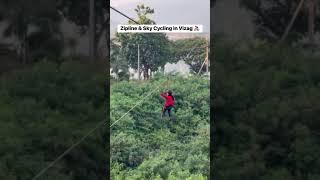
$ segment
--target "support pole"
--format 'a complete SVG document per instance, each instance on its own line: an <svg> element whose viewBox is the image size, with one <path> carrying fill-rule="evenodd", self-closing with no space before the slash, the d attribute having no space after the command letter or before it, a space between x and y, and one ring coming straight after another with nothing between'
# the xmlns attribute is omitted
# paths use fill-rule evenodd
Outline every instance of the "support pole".
<svg viewBox="0 0 320 180"><path fill-rule="evenodd" d="M209 69L209 65L208 56L209 47L207 45L206 50L206 73L208 74Z"/></svg>
<svg viewBox="0 0 320 180"><path fill-rule="evenodd" d="M198 71L197 75L199 75L203 67L206 62L206 60L204 60L199 71Z"/></svg>
<svg viewBox="0 0 320 180"><path fill-rule="evenodd" d="M138 80L140 80L140 54L139 43L138 46Z"/></svg>

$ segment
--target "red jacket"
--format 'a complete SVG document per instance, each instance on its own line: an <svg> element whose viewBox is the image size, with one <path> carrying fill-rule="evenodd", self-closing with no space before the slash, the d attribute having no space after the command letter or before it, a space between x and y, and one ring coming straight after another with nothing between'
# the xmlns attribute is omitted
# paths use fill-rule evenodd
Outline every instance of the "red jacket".
<svg viewBox="0 0 320 180"><path fill-rule="evenodd" d="M165 101L166 99L164 106L166 107L175 105L174 104L174 98L173 100L172 96L169 96L164 93L159 94L164 98L165 98Z"/></svg>

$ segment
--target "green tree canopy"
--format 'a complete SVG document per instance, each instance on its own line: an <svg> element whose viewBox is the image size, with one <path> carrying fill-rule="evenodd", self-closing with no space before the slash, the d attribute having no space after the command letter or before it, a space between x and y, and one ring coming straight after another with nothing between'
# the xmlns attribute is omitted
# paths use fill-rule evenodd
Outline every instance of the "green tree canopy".
<svg viewBox="0 0 320 180"><path fill-rule="evenodd" d="M309 180L318 178L320 174L319 168L320 160L316 157L320 156L319 133L320 124L318 113L320 105L320 93L319 88L320 76L318 56L311 55L296 48L275 47L271 44L246 42L247 43L239 43L215 41L215 72L214 80L212 105L215 118L215 129L214 136L216 141L212 152L214 161L212 163L215 171L214 178L223 180L236 179L242 179L246 180L253 179L261 180L274 179L302 179Z"/></svg>
<svg viewBox="0 0 320 180"><path fill-rule="evenodd" d="M72 62L65 62L60 65L51 62L35 64L32 68L17 71L7 76L2 76L0 80L0 137L1 141L0 148L0 179L10 180L23 179L31 179L51 162L94 127L99 122L105 118L105 108L104 89L103 85L105 81L104 71L100 70L94 66ZM85 180L89 179L94 180L102 179L106 177L106 137L103 131L99 130L65 156L46 172L40 179L45 179L52 180L56 179Z"/></svg>
<svg viewBox="0 0 320 180"><path fill-rule="evenodd" d="M110 64L112 69L112 73L115 73L117 79L122 80L128 80L129 78L129 74L128 63L125 58L124 55L122 48L113 38L110 42Z"/></svg>
<svg viewBox="0 0 320 180"><path fill-rule="evenodd" d="M89 27L89 1L87 0L59 0L61 1L57 1L57 8L63 15L66 19L73 23L77 25L81 34L85 34L88 31ZM99 43L99 42L102 38L103 33L105 33L108 29L109 13L108 1L102 0L95 0L95 8L96 36L96 48ZM106 39L107 37L110 34L107 34Z"/></svg>
<svg viewBox="0 0 320 180"><path fill-rule="evenodd" d="M260 38L266 39L271 41L275 41L280 39L291 19L300 1L301 0L292 0L288 1L278 0L267 1L261 0L240 0L241 4L245 9L249 10L252 15L254 21L256 32L256 36ZM299 13L293 25L289 34L289 40L296 40L300 38L305 35L308 31L308 12L306 9L307 3L305 0L305 5ZM320 28L319 24L320 20L320 16L318 14L316 18L315 28L317 32ZM320 6L319 1L316 1L317 5L316 6L318 11Z"/></svg>
<svg viewBox="0 0 320 180"><path fill-rule="evenodd" d="M206 55L206 47L208 43L207 42L205 38L200 37L196 37L194 38L184 39L178 40L171 42L171 60L172 62L176 62L180 60L184 60L190 67L192 71L197 72L200 70L202 64L205 59Z"/></svg>
<svg viewBox="0 0 320 180"><path fill-rule="evenodd" d="M61 21L61 17L57 11L55 7L56 3L52 0L29 0L31 1L16 0L8 1L4 0L0 0L0 7L2 7L2 20L6 22L7 25L4 31L4 36L9 37L13 37L17 40L18 44L17 50L22 60L26 63L29 58L34 59L38 59L43 57L48 54L55 57L61 54L62 50L62 46L61 42L63 39L62 35L60 31L59 24ZM54 51L49 51L48 49L52 50Z"/></svg>
<svg viewBox="0 0 320 180"><path fill-rule="evenodd" d="M145 34L137 33L117 33L116 37L117 42L121 45L122 52L124 53L124 57L127 59L129 67L136 69L138 68L138 44L140 51L140 66L145 78L145 79L149 79L149 70L156 71L160 67L164 67L165 63L169 61L170 52L169 45L169 41L166 35L162 33L143 33ZM144 24L155 24L155 22L148 18L147 15L153 14L154 10L146 6L142 5L138 5L135 11L137 12L138 18L137 22ZM129 24L132 24L133 22L129 20Z"/></svg>
<svg viewBox="0 0 320 180"><path fill-rule="evenodd" d="M161 111L163 103L158 91L143 102L111 128L111 179L189 179L208 179L209 171L209 80L198 77L191 77L186 79L179 77L171 77L170 87L173 91L176 101L176 108L174 111L175 121L170 121L166 119L161 119ZM146 94L153 90L164 82L168 78L158 75L150 81L141 84L133 81L128 82L124 81L111 86L111 123L114 122L130 109L134 105ZM160 87L163 90L167 87Z"/></svg>

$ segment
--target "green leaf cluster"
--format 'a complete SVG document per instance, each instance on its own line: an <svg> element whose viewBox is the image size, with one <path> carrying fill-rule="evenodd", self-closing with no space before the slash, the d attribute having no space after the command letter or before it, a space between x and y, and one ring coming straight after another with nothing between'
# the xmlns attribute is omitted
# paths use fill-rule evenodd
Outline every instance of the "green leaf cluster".
<svg viewBox="0 0 320 180"><path fill-rule="evenodd" d="M215 67L212 105L214 110L215 121L215 147L211 152L214 156L213 166L215 179L229 180L234 179L242 179L246 180L255 179L259 180L288 179L306 180L319 178L320 153L319 134L320 125L318 113L320 105L320 93L319 88L320 82L319 57L299 49L280 47L261 42L239 43L219 41L215 45Z"/></svg>
<svg viewBox="0 0 320 180"><path fill-rule="evenodd" d="M0 165L0 179L12 180L25 179L32 179L39 171L47 166L51 162L94 127L96 123L105 119L104 78L103 74L90 65L80 64L76 62L66 62L59 65L54 63L44 62L36 64L32 67L14 72L1 77L0 82ZM40 179L52 180L57 179L83 180L88 179L101 179L106 176L105 169L105 165L106 155L105 151L106 145L104 132L100 130L94 134L64 157L45 173Z"/></svg>
<svg viewBox="0 0 320 180"><path fill-rule="evenodd" d="M160 179L207 179L209 172L209 84L208 80L198 77L183 78L178 76L170 78L169 87L160 87L160 90L148 97L142 104L138 106L111 128L111 179ZM149 81L141 82L137 82L133 81L116 83L111 86L111 123L117 120L141 99L146 94L158 87L166 80L166 77L160 76ZM163 105L163 101L159 95L160 91L164 91L167 88L172 89L176 100L176 108L174 112L175 121L171 121L167 118L161 119L161 109Z"/></svg>

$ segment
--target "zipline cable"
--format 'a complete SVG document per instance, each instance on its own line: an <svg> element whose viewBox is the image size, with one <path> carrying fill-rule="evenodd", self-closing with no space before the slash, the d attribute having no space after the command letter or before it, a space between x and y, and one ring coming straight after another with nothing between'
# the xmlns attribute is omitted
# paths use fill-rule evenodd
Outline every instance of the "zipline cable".
<svg viewBox="0 0 320 180"><path fill-rule="evenodd" d="M123 16L127 18L137 24L141 24L139 23L125 14L111 6L109 7Z"/></svg>
<svg viewBox="0 0 320 180"><path fill-rule="evenodd" d="M206 63L207 59L205 59L204 62L203 62L201 67L198 73L196 74L199 75L205 63Z"/></svg>
<svg viewBox="0 0 320 180"><path fill-rule="evenodd" d="M36 180L37 179L42 175L50 168L55 164L67 154L77 146L83 142L88 137L99 128L107 122L104 120L102 121L101 121L92 129L77 142L75 143L66 150L53 161L46 167L41 170L37 175L32 178L32 180ZM110 128L116 124L118 122L124 117L137 106L141 103L154 92L160 88L163 84L161 84L147 95L145 96L136 104L128 111L122 116L112 124L111 124L109 128ZM125 14L110 6L110 8L124 16L137 24L141 24L126 15Z"/></svg>
<svg viewBox="0 0 320 180"><path fill-rule="evenodd" d="M160 86L162 86L164 83L160 85L156 88L147 95L145 96L137 103L129 110L117 120L111 125L109 126L112 127L114 125L124 117L132 110L141 103L144 101L142 100L144 100L154 92L160 88ZM167 83L166 81L165 83Z"/></svg>
<svg viewBox="0 0 320 180"><path fill-rule="evenodd" d="M103 121L101 121L92 129L77 142L75 143L66 150L53 161L46 167L41 170L37 175L32 178L32 180L36 180L37 179L42 175L50 168L55 164L67 154L73 149L80 144L88 137L94 132L98 129L103 125L107 123L106 122L104 119ZM145 96L129 110L122 116L111 125L110 125L109 129L110 128L113 126L129 113L132 110L141 103L148 97L157 90L165 83L168 83L166 82L165 82L161 84L160 85Z"/></svg>
<svg viewBox="0 0 320 180"><path fill-rule="evenodd" d="M101 121L91 130L76 143L71 146L60 155L46 167L39 172L32 180L36 180L37 179L43 174L50 168L55 164L62 158L67 154L73 149L81 143L89 136L95 131L101 127L99 126L102 126L106 121L104 120L102 121Z"/></svg>
<svg viewBox="0 0 320 180"><path fill-rule="evenodd" d="M123 16L134 22L139 25L141 25L140 23L136 21L132 18L131 18L125 14L111 6L109 7ZM193 50L198 49L205 48L209 47L209 45L205 45L207 46L197 47L195 46L188 49L183 50L185 51L190 50L184 59L189 57L190 54ZM142 34L143 36L145 35L143 34Z"/></svg>

